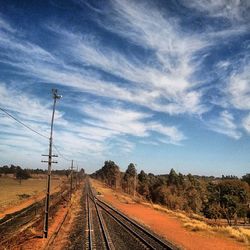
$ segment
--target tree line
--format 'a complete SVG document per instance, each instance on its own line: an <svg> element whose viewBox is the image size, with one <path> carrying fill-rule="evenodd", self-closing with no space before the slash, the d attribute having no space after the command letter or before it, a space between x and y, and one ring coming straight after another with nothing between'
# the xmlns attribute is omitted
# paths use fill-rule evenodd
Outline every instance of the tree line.
<svg viewBox="0 0 250 250"><path fill-rule="evenodd" d="M185 175L178 173L172 168L168 174L164 175L155 175L151 173L146 174L143 170L138 174L134 163L130 163L125 172L120 171L119 165L112 161L105 161L103 167L92 174L92 177L102 181L112 188L121 189L125 192L134 196L139 195L148 200L154 203L158 203L164 205L173 210L183 210L188 212L192 212L203 215L208 218L216 220L221 218L226 219L230 226L234 220L236 222L238 218L242 218L250 220L250 174L246 174L240 179L235 176L222 176L222 178L216 178L212 176L208 177L204 176Z"/></svg>
<svg viewBox="0 0 250 250"><path fill-rule="evenodd" d="M47 174L47 170L41 169L38 168L34 169L23 168L17 165L18 166L16 166L12 164L10 166L6 165L0 167L0 174L2 175L13 174L15 175L16 173L21 171L24 172L30 176L32 175ZM52 174L57 175L64 175L69 176L71 170L67 169L62 169L60 170L56 169L52 169ZM82 169L80 170L84 172L84 169Z"/></svg>
<svg viewBox="0 0 250 250"><path fill-rule="evenodd" d="M19 166L12 165L9 167L6 165L2 166L4 167L0 167L0 176L9 174L13 174L19 182L21 185L21 181L24 179L28 179L32 177L31 176L29 172L25 169L23 169Z"/></svg>
<svg viewBox="0 0 250 250"><path fill-rule="evenodd" d="M36 168L38 169L33 169L23 168L17 165L18 166L16 166L12 164L10 166L6 165L0 167L0 177L3 176L10 174L12 174L18 181L19 179L20 185L22 180L28 179L35 175L44 174L44 175L47 174L47 170ZM60 170L56 169L51 171L52 175L57 175L69 177L71 173L71 170L67 169L64 169ZM78 174L80 176L84 176L85 172L85 170L83 169L81 169ZM75 174L72 175L75 176Z"/></svg>

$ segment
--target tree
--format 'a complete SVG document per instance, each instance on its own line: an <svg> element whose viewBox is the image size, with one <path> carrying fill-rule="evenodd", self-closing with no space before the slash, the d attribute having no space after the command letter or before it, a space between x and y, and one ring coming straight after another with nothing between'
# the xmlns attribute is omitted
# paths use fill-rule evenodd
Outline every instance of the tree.
<svg viewBox="0 0 250 250"><path fill-rule="evenodd" d="M205 206L203 212L206 217L210 219L214 219L215 221L220 218L221 218L222 214L221 216L221 210L220 205L216 203L212 203L212 204Z"/></svg>
<svg viewBox="0 0 250 250"><path fill-rule="evenodd" d="M138 180L142 183L146 183L148 180L147 175L142 169L141 171L138 175Z"/></svg>
<svg viewBox="0 0 250 250"><path fill-rule="evenodd" d="M242 175L242 180L246 182L250 185L250 174L249 173L247 174L243 176Z"/></svg>
<svg viewBox="0 0 250 250"><path fill-rule="evenodd" d="M24 179L26 179L31 178L31 177L27 170L24 170L18 166L17 165L16 178L17 179L18 179L20 184L22 183L20 182Z"/></svg>
<svg viewBox="0 0 250 250"><path fill-rule="evenodd" d="M198 213L199 213L202 207L202 203L201 194L194 186L191 186L187 188L185 192L185 195L187 202L189 210L190 208L193 212Z"/></svg>
<svg viewBox="0 0 250 250"><path fill-rule="evenodd" d="M145 198L153 202L159 203L168 207L171 209L178 209L188 211L192 211L199 214L202 213L208 218L216 220L219 218L223 218L227 220L229 225L232 225L232 220L237 221L237 217L241 217L246 221L247 217L250 221L249 194L250 188L248 184L250 173L243 176L241 180L232 175L228 176L223 176L223 179L211 176L185 175L180 173L176 173L174 169L170 170L169 174L159 175L155 175L151 173L146 174L143 170L137 175L135 164L130 163L124 173L119 172L119 169L113 161L106 161L103 167L99 170L95 172L92 176L101 180L111 186L117 186L117 179L121 179L122 189L127 193L135 195L136 191Z"/></svg>
<svg viewBox="0 0 250 250"><path fill-rule="evenodd" d="M9 173L9 167L6 165L4 165L1 169L1 173L3 173L5 175Z"/></svg>
<svg viewBox="0 0 250 250"><path fill-rule="evenodd" d="M168 185L178 185L179 179L177 174L173 168L170 170L170 172L168 176Z"/></svg>
<svg viewBox="0 0 250 250"><path fill-rule="evenodd" d="M148 199L150 198L149 195L149 183L147 174L142 170L141 171L138 175L138 193L142 195L146 198Z"/></svg>
<svg viewBox="0 0 250 250"><path fill-rule="evenodd" d="M218 185L218 186L220 193L220 205L222 209L222 213L223 213L227 220L229 225L232 225L232 220L237 214L240 209L242 209L242 205L246 204L248 199L248 185L238 180L224 180L226 181L221 181Z"/></svg>
<svg viewBox="0 0 250 250"><path fill-rule="evenodd" d="M11 165L9 169L9 173L14 174L15 174L18 168L19 167L12 164Z"/></svg>
<svg viewBox="0 0 250 250"><path fill-rule="evenodd" d="M248 207L247 211L247 215L248 223L250 223L250 207Z"/></svg>
<svg viewBox="0 0 250 250"><path fill-rule="evenodd" d="M112 161L105 161L104 164L104 166L99 170L94 173L93 176L94 177L101 180L101 181L105 182L108 186L117 188L119 186L120 178L120 171L118 166Z"/></svg>
<svg viewBox="0 0 250 250"><path fill-rule="evenodd" d="M161 176L155 176L152 174L150 174L148 175L149 179L149 183L150 197L153 202L156 202L161 203L162 198L160 198L161 194L157 191L163 186L166 186L167 188L167 183L166 178L165 178Z"/></svg>
<svg viewBox="0 0 250 250"><path fill-rule="evenodd" d="M227 179L228 180L223 180L218 183L214 184L210 183L208 187L208 191L209 193L207 202L205 206L204 213L207 217L213 217L217 215L211 215L211 212L215 211L214 207L216 207L216 214L219 206L219 212L222 217L225 218L230 226L232 225L232 220L238 216L245 216L246 212L249 192L249 186L245 183L239 180Z"/></svg>
<svg viewBox="0 0 250 250"><path fill-rule="evenodd" d="M135 197L136 190L137 176L137 172L134 164L132 163L130 163L124 175L124 178L123 178L125 185L125 190L130 194L134 193L133 194Z"/></svg>
<svg viewBox="0 0 250 250"><path fill-rule="evenodd" d="M107 178L109 182L109 184L112 188L113 187L117 188L119 186L120 178L120 172L119 168L113 161L109 161L108 164L107 174Z"/></svg>

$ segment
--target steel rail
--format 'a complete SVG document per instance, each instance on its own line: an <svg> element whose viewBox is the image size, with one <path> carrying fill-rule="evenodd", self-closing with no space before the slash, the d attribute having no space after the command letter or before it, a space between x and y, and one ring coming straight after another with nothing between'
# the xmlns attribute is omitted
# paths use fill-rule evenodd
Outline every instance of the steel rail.
<svg viewBox="0 0 250 250"><path fill-rule="evenodd" d="M94 195L91 187L89 183L89 189L92 196L95 201L99 207L100 207L113 218L124 227L133 235L137 238L145 245L149 248L152 249L157 249L152 242L154 242L164 249L176 250L180 248L175 246L171 243L167 241L165 242L161 239L140 225L130 218L111 206L105 202L101 200ZM134 231L131 227L126 224L129 223L133 225L135 229ZM144 238L139 234L140 232L144 234ZM145 237L151 240L150 241L149 243L148 240L145 239ZM119 216L123 218L124 220L123 222ZM136 233L135 230L139 230Z"/></svg>
<svg viewBox="0 0 250 250"><path fill-rule="evenodd" d="M93 243L92 238L92 229L91 220L92 222L90 207L89 201L89 197L87 194L86 198L87 202L88 218L88 233L89 249L91 250L92 248Z"/></svg>
<svg viewBox="0 0 250 250"><path fill-rule="evenodd" d="M141 236L136 232L133 230L127 225L119 219L114 215L107 209L102 205L97 203L98 207L99 206L107 213L116 221L121 225L129 232L143 243L147 248L156 250L156 248L149 243Z"/></svg>
<svg viewBox="0 0 250 250"><path fill-rule="evenodd" d="M95 197L90 197L90 198L93 202L94 203L98 218L98 219L101 229L102 234L104 238L106 248L109 250L112 249L109 242L108 235L104 226L104 222L101 214L97 205L96 200L95 202Z"/></svg>
<svg viewBox="0 0 250 250"><path fill-rule="evenodd" d="M129 218L125 215L111 206L105 202L101 200L96 197L96 201L97 199L98 203L100 203L104 205L119 215L124 219L135 226L136 228L140 230L159 244L166 249L172 249L170 250L178 249L177 247L173 246L170 242L166 242L166 243L159 238L154 235L137 223Z"/></svg>
<svg viewBox="0 0 250 250"><path fill-rule="evenodd" d="M123 227L131 234L142 242L147 248L152 249L157 249L154 247L143 238L137 233L134 231L128 226L126 224L116 217L108 210L104 207L98 203L97 204L96 200L99 201L99 199L94 196L92 189L89 183L89 189L92 196L93 202L95 199L95 204L100 207L107 213L118 223Z"/></svg>
<svg viewBox="0 0 250 250"><path fill-rule="evenodd" d="M104 226L104 222L101 214L98 207L95 199L96 199L94 195L93 194L92 188L91 187L89 183L88 184L88 194L87 194L88 196L93 202L94 203L98 218L99 223L101 228L101 230L105 243L105 245L108 250L112 249L109 242L108 235Z"/></svg>

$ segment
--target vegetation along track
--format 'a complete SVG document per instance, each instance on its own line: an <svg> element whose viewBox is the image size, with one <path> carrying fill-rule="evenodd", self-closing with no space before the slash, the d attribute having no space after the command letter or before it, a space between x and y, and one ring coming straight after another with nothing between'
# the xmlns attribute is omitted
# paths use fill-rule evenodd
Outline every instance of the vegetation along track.
<svg viewBox="0 0 250 250"><path fill-rule="evenodd" d="M159 238L159 237L143 227L106 203L94 196L91 188L88 184L88 196L95 206L96 213L100 215L100 220L102 223L105 232L107 228L109 233L106 233L107 239L106 249L169 249L179 249L170 243ZM92 240L94 239L90 239L89 242ZM93 230L92 228L89 230Z"/></svg>

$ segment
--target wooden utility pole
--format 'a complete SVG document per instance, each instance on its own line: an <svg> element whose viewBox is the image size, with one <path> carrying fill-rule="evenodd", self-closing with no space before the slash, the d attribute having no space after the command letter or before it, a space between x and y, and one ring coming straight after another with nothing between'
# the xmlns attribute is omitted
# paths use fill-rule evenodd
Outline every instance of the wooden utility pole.
<svg viewBox="0 0 250 250"><path fill-rule="evenodd" d="M78 165L77 163L76 176L76 188L77 188L79 183L78 174Z"/></svg>
<svg viewBox="0 0 250 250"><path fill-rule="evenodd" d="M137 179L137 172L135 167L135 171L134 182L134 188L133 197L135 198L136 197L136 193ZM133 164L136 166L137 168L137 164Z"/></svg>
<svg viewBox="0 0 250 250"><path fill-rule="evenodd" d="M71 162L71 172L70 185L70 201L71 199L73 188L73 159Z"/></svg>
<svg viewBox="0 0 250 250"><path fill-rule="evenodd" d="M52 89L53 98L54 100L53 104L53 108L51 122L51 126L49 142L49 154L47 155L42 155L44 156L48 156L48 161L41 161L43 162L47 162L48 164L47 183L47 188L45 205L44 222L44 229L43 234L44 232L44 238L47 238L48 236L48 228L49 212L50 194L51 176L51 169L52 163L58 163L54 161L52 161L52 157L57 157L57 155L52 155L52 148L53 132L54 116L56 103L57 99L59 99L62 97L59 95L57 95L57 89Z"/></svg>

